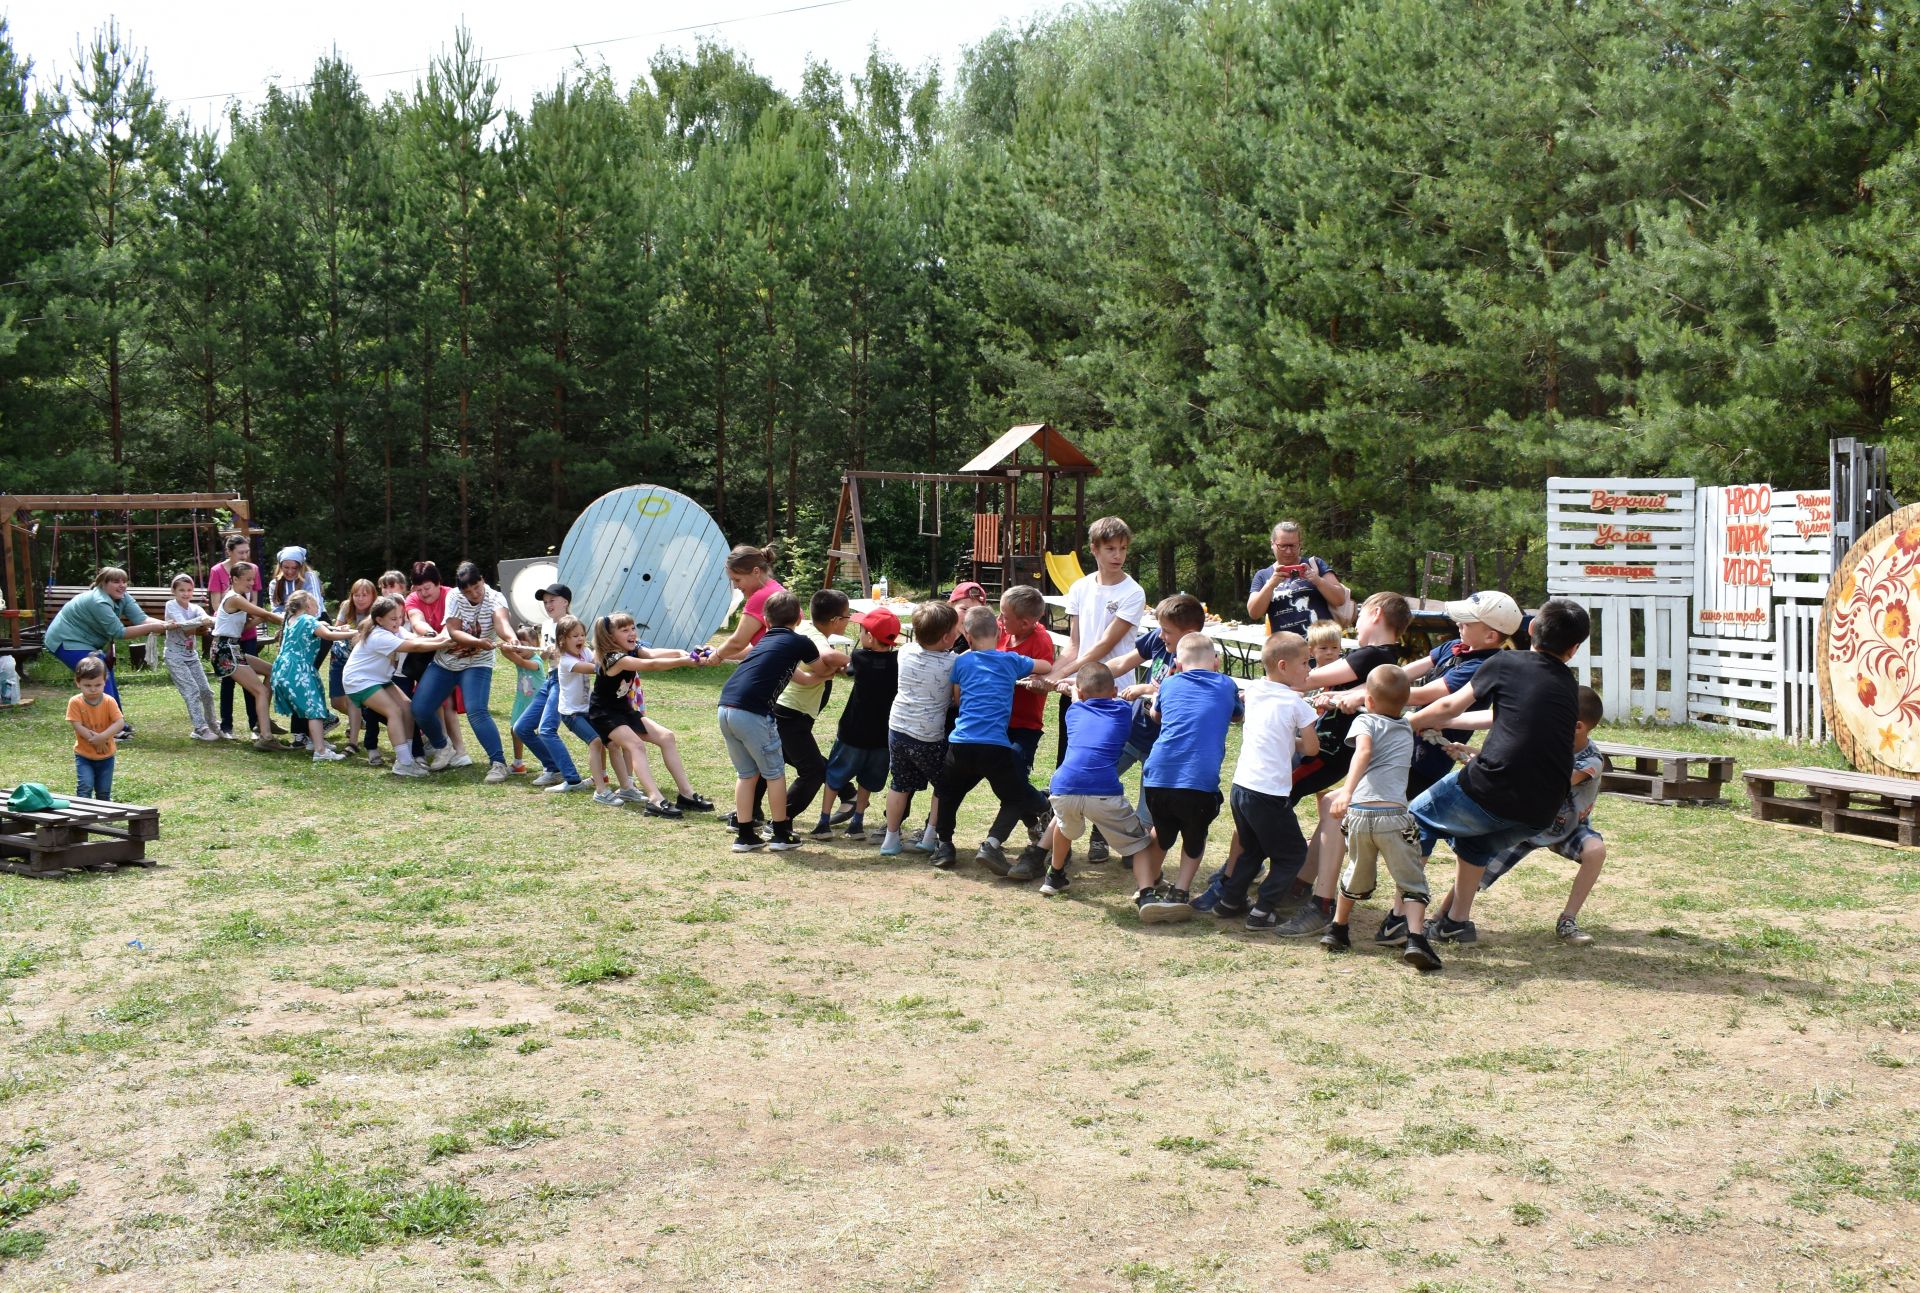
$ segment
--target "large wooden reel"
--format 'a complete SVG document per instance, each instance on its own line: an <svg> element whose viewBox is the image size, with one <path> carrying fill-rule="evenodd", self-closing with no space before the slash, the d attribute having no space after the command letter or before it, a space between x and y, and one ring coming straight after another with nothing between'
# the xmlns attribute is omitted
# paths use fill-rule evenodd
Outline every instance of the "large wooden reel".
<svg viewBox="0 0 1920 1293"><path fill-rule="evenodd" d="M595 500L570 527L559 553L558 576L573 591L572 612L591 627L597 616L625 611L641 625L640 638L654 646L689 648L704 644L719 629L728 611L732 592L724 568L729 548L718 526L697 503L677 492L656 485L622 487Z"/></svg>
<svg viewBox="0 0 1920 1293"><path fill-rule="evenodd" d="M1911 778L1920 777L1920 503L1901 509L1873 526L1848 552L1833 577L1820 622L1816 673L1830 733L1855 766L1863 772Z"/></svg>

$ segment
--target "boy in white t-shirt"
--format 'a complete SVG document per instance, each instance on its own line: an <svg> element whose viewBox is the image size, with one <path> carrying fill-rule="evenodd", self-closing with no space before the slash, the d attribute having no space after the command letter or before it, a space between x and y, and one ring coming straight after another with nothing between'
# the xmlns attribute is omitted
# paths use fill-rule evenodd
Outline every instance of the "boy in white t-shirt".
<svg viewBox="0 0 1920 1293"><path fill-rule="evenodd" d="M1137 629L1144 619L1146 608L1145 590L1125 570L1131 543L1131 529L1120 517L1110 516L1093 520L1088 531L1088 546L1095 563L1095 571L1076 580L1067 591L1066 606L1070 621L1069 644L1060 654L1047 677L1057 687L1064 687L1085 663L1106 663L1133 652ZM1092 864L1104 863L1110 855L1104 836L1096 829L1091 832L1087 861ZM1066 754L1066 726L1063 718L1069 699L1063 695L1060 704L1062 715L1056 763L1063 762ZM1136 673L1130 668L1113 674L1117 690L1132 685Z"/></svg>
<svg viewBox="0 0 1920 1293"><path fill-rule="evenodd" d="M1269 636L1261 654L1266 678L1248 683L1243 692L1245 715L1241 747L1231 783L1229 801L1240 849L1210 881L1209 891L1193 904L1224 919L1244 913L1249 930L1271 930L1279 924L1277 912L1308 852L1291 803L1294 757L1318 755L1317 712L1299 693L1311 669L1306 640L1299 634L1284 632ZM1249 910L1246 893L1265 862L1269 870Z"/></svg>
<svg viewBox="0 0 1920 1293"><path fill-rule="evenodd" d="M922 602L911 617L915 641L899 654L897 689L889 716L889 760L892 778L886 806L886 829L880 851L883 856L898 856L903 850L900 829L916 791L933 788L937 807L938 781L947 756L947 714L952 696L951 677L956 657L952 649L960 620L950 603Z"/></svg>

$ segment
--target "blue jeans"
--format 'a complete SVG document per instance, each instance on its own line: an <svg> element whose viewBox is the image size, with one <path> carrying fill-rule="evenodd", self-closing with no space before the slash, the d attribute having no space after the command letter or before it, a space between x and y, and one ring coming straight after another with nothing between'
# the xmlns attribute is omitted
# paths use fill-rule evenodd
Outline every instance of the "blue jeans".
<svg viewBox="0 0 1920 1293"><path fill-rule="evenodd" d="M560 774L569 784L581 780L577 769L559 736L560 727L558 673L550 673L539 690L510 729L534 754L545 771Z"/></svg>
<svg viewBox="0 0 1920 1293"><path fill-rule="evenodd" d="M785 759L777 726L773 717L728 706L719 706L717 712L719 726L730 758L738 778L745 779L758 776L767 781L784 779Z"/></svg>
<svg viewBox="0 0 1920 1293"><path fill-rule="evenodd" d="M76 796L86 798L111 799L115 758L93 759L76 753Z"/></svg>
<svg viewBox="0 0 1920 1293"><path fill-rule="evenodd" d="M89 657L99 657L104 661L104 655L96 649L61 648L53 650L52 654L71 670L75 668L79 662ZM117 682L113 669L109 668L106 673L105 686L105 694L114 698L116 704L120 704L120 695L117 688ZM123 713L124 719L124 706L121 706Z"/></svg>
<svg viewBox="0 0 1920 1293"><path fill-rule="evenodd" d="M1420 794L1409 807L1419 826L1423 856L1430 856L1435 842L1442 837L1449 840L1459 861L1469 866L1484 868L1500 854L1534 835L1539 828L1518 823L1489 812L1467 794L1456 770Z"/></svg>
<svg viewBox="0 0 1920 1293"><path fill-rule="evenodd" d="M493 671L491 667L474 667L463 670L447 670L436 662L430 664L414 695L413 712L416 724L430 745L436 748L446 744L447 736L438 711L457 688L462 694L469 726L492 762L505 762L501 736L488 709Z"/></svg>

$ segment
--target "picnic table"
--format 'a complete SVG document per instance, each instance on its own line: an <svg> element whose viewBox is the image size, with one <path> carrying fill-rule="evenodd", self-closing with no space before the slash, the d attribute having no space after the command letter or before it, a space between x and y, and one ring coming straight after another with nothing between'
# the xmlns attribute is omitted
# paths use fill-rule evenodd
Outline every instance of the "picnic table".
<svg viewBox="0 0 1920 1293"><path fill-rule="evenodd" d="M1759 821L1816 827L1825 832L1920 846L1920 781L1844 770L1808 767L1756 769L1743 773L1753 817ZM1787 795L1778 792L1781 783L1807 788L1806 795Z"/></svg>
<svg viewBox="0 0 1920 1293"><path fill-rule="evenodd" d="M1709 755L1622 743L1602 742L1595 744L1610 763L1601 780L1601 791L1650 802L1717 802L1737 763L1732 756Z"/></svg>

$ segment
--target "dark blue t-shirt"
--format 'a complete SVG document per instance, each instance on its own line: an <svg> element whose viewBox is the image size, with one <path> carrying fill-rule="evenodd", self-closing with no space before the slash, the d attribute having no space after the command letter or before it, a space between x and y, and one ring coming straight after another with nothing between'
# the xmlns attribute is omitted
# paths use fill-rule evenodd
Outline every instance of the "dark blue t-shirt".
<svg viewBox="0 0 1920 1293"><path fill-rule="evenodd" d="M1437 674L1445 681L1449 695L1467 685L1485 662L1501 653L1503 649L1498 647L1472 651L1457 650L1463 645L1457 638L1440 645L1429 652L1426 676L1430 679ZM1414 795L1436 783L1455 767L1453 760L1440 748L1426 741L1418 741L1409 782L1409 795ZM1463 743L1473 740L1473 731L1464 729L1444 729L1442 735L1449 741Z"/></svg>
<svg viewBox="0 0 1920 1293"><path fill-rule="evenodd" d="M1000 650L971 650L955 659L951 681L959 690L959 704L956 718L949 741L962 744L985 744L1014 748L1006 733L1010 722L1016 682L1032 673L1035 661L1030 657Z"/></svg>
<svg viewBox="0 0 1920 1293"><path fill-rule="evenodd" d="M1178 670L1174 652L1167 647L1162 633L1154 628L1137 636L1134 646L1145 667L1144 682L1157 683ZM1152 697L1148 696L1131 702L1133 716L1127 744L1144 757L1151 750L1160 731L1160 724L1151 714Z"/></svg>
<svg viewBox="0 0 1920 1293"><path fill-rule="evenodd" d="M1218 790L1228 728L1234 717L1244 712L1239 689L1231 679L1213 670L1192 670L1175 673L1162 681L1156 704L1161 720L1160 734L1146 762L1142 785L1166 789Z"/></svg>
<svg viewBox="0 0 1920 1293"><path fill-rule="evenodd" d="M820 652L815 643L790 628L775 628L768 631L735 669L723 687L717 704L757 714L771 715L774 702L784 689L798 666L819 659Z"/></svg>
<svg viewBox="0 0 1920 1293"><path fill-rule="evenodd" d="M1116 770L1132 718L1129 704L1112 697L1074 702L1067 710L1064 721L1068 740L1067 754L1050 781L1050 793L1057 795L1117 796L1124 793Z"/></svg>
<svg viewBox="0 0 1920 1293"><path fill-rule="evenodd" d="M1324 597L1305 576L1294 576L1282 582L1276 589L1269 605L1267 620L1270 633L1293 632L1303 635L1313 622L1332 618L1332 612ZM1250 596L1261 591L1273 574L1276 565L1271 563L1254 573L1250 588ZM1331 572L1328 564L1319 558L1306 558L1299 564L1311 566L1315 574L1323 577Z"/></svg>

